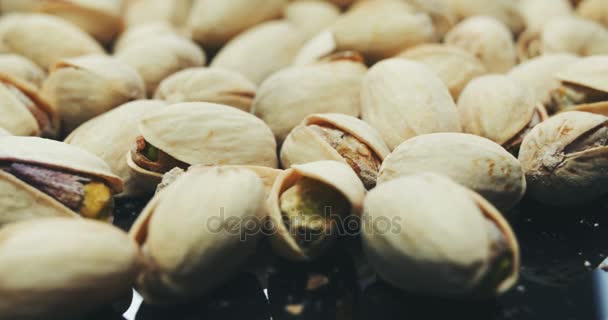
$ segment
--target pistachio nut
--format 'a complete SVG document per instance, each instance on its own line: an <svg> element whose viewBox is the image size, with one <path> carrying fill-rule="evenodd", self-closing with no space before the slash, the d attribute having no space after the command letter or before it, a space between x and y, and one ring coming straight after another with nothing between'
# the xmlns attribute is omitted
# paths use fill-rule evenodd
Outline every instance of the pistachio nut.
<svg viewBox="0 0 608 320"><path fill-rule="evenodd" d="M520 261L519 245L511 227L498 210L478 194L463 187L445 176L429 173L422 173L390 181L373 189L365 199L362 239L364 251L369 261L380 277L397 287L406 291L441 296L467 298L486 298L498 296L511 288L518 281ZM385 225L381 220L389 221L395 225Z"/></svg>
<svg viewBox="0 0 608 320"><path fill-rule="evenodd" d="M209 102L227 105L249 112L251 109L256 92L256 86L244 76L239 73L229 70L218 68L190 68L176 73L168 77L161 82L158 87L155 94L155 98L165 100L170 103L191 102Z"/></svg>
<svg viewBox="0 0 608 320"><path fill-rule="evenodd" d="M187 24L192 33L193 39L206 47L215 48L220 48L232 38L244 31L262 22L280 17L282 12L283 7L287 4L287 0L224 0L220 1L210 0L196 0L192 6L191 12Z"/></svg>
<svg viewBox="0 0 608 320"><path fill-rule="evenodd" d="M174 73L187 68L203 66L207 60L204 51L191 41L185 38L174 35L165 35L152 37L122 48L114 54L116 59L134 68L140 74L144 81L148 97L153 96L158 86L163 79Z"/></svg>
<svg viewBox="0 0 608 320"><path fill-rule="evenodd" d="M134 197L152 193L154 184L133 172L127 164L127 155L131 149L136 138L141 135L138 129L138 124L141 117L166 106L165 101L139 100L127 103L94 118L84 123L76 129L65 139L66 143L79 147L94 154L106 162L114 173L124 181L124 189L119 197Z"/></svg>
<svg viewBox="0 0 608 320"><path fill-rule="evenodd" d="M431 69L421 63L404 59L388 59L374 65L364 77L361 91L362 119L378 130L391 151L402 142L417 135L434 132L460 132L461 128L456 107L447 88Z"/></svg>
<svg viewBox="0 0 608 320"><path fill-rule="evenodd" d="M145 262L144 269L137 278L136 288L148 303L165 304L185 302L205 293L221 284L237 273L255 251L260 229L260 225L265 213L263 184L256 174L244 169L214 167L207 170L190 169L164 190L154 196L130 230L130 234L142 247Z"/></svg>
<svg viewBox="0 0 608 320"><path fill-rule="evenodd" d="M433 41L435 33L432 21L427 13L416 13L414 8L406 2L401 0L374 0L357 2L330 27L336 44L336 51L352 50L362 54L369 64L392 56L407 48L418 44Z"/></svg>
<svg viewBox="0 0 608 320"><path fill-rule="evenodd" d="M597 113L608 115L608 55L603 56L593 56L580 59L566 66L560 71L556 73L555 78L560 81L560 86L554 89L550 93L550 101L547 108L552 112L573 110Z"/></svg>
<svg viewBox="0 0 608 320"><path fill-rule="evenodd" d="M448 88L453 98L457 99L463 89L472 79L487 73L486 68L482 62L470 53L460 48L452 46L437 44L423 44L401 52L397 57L413 60L423 63L435 72Z"/></svg>
<svg viewBox="0 0 608 320"><path fill-rule="evenodd" d="M491 17L479 16L475 16L466 19L455 26L445 37L445 44L459 47L470 53L480 59L484 64L489 72L494 73L504 73L510 70L517 63L517 54L515 45L511 33L507 27L499 21Z"/></svg>
<svg viewBox="0 0 608 320"><path fill-rule="evenodd" d="M35 88L40 88L43 81L46 77L45 71L33 62L22 56L14 54L0 54L0 74L3 74L26 82Z"/></svg>
<svg viewBox="0 0 608 320"><path fill-rule="evenodd" d="M93 38L70 23L60 18L52 16L37 14L32 14L28 15L18 15L11 18L12 22L8 24L2 32L3 44L7 51L13 53L21 55L31 60L46 70L50 69L53 65L61 59L74 57L91 54L103 54L104 50Z"/></svg>
<svg viewBox="0 0 608 320"><path fill-rule="evenodd" d="M404 142L389 155L382 164L378 178L378 185L402 176L425 172L433 172L448 176L458 183L477 192L499 209L504 212L514 207L522 198L526 189L526 182L523 170L518 160L499 145L485 138L465 133L434 133L415 137Z"/></svg>
<svg viewBox="0 0 608 320"><path fill-rule="evenodd" d="M507 26L512 33L516 34L522 31L525 25L525 21L520 10L519 6L520 1L504 0L495 0L491 1L483 0L451 0L445 2L450 5L453 11L459 19L464 19L476 16L486 16L493 17Z"/></svg>
<svg viewBox="0 0 608 320"><path fill-rule="evenodd" d="M128 28L127 30L120 35L114 45L114 52L118 52L122 50L126 47L134 44L147 41L149 38L174 35L175 36L183 35L183 32L181 32L172 25L164 21L158 21L156 22L151 22L139 24Z"/></svg>
<svg viewBox="0 0 608 320"><path fill-rule="evenodd" d="M132 26L142 24L153 22L166 22L174 25L177 27L184 27L188 19L194 0L173 0L169 1L165 0L127 0L127 3L125 13L125 21L128 26Z"/></svg>
<svg viewBox="0 0 608 320"><path fill-rule="evenodd" d="M275 139L271 131L264 122L251 114L228 106L210 103L193 102L172 105L144 115L139 121L138 128L141 135L131 142L132 148L127 157L128 164L137 174L159 182L163 174L176 166L184 169L193 164L212 165L255 165L276 168L278 164Z"/></svg>
<svg viewBox="0 0 608 320"><path fill-rule="evenodd" d="M544 203L555 205L566 205L580 203L595 199L608 193L608 117L584 112L573 111L555 115L533 129L523 142L520 151L519 159L525 172L530 196Z"/></svg>
<svg viewBox="0 0 608 320"><path fill-rule="evenodd" d="M114 58L98 55L88 55L59 61L52 69L50 75L44 83L41 94L62 116L62 130L66 135L84 122L129 101L144 98L145 94L144 83L136 71L128 65Z"/></svg>
<svg viewBox="0 0 608 320"><path fill-rule="evenodd" d="M242 74L255 84L259 84L270 75L290 65L293 61L295 56L305 40L304 36L295 26L288 22L284 21L272 21L263 23L247 30L234 38L230 41L220 50L211 63L211 67L217 67L232 70Z"/></svg>
<svg viewBox="0 0 608 320"><path fill-rule="evenodd" d="M335 5L329 2L304 0L297 0L285 6L283 12L285 19L295 25L306 38L311 38L335 22L341 14L340 9Z"/></svg>
<svg viewBox="0 0 608 320"><path fill-rule="evenodd" d="M342 114L328 113L324 114L314 114L305 118L302 123L293 129L287 137L282 146L280 154L281 163L284 168L289 168L293 165L324 160L334 160L348 164L359 177L367 189L371 189L375 186L378 173L381 163L390 152L379 133L366 123L355 117Z"/></svg>
<svg viewBox="0 0 608 320"><path fill-rule="evenodd" d="M351 215L358 217L361 212L363 200L366 192L362 183L352 169L342 162L328 160L295 165L281 173L277 178L269 196L267 202L269 217L272 227L271 244L276 253L289 260L300 261L312 260L318 257L328 249L337 237L339 232L338 227Z"/></svg>
<svg viewBox="0 0 608 320"><path fill-rule="evenodd" d="M601 0L584 0L578 5L577 9L577 13L584 18L596 21L608 28L608 2Z"/></svg>
<svg viewBox="0 0 608 320"><path fill-rule="evenodd" d="M126 291L130 291L140 266L140 253L137 244L118 228L100 222L63 218L48 218L13 224L0 230L0 290L3 294L0 303L0 318L20 320L33 319L81 319L97 309L114 302Z"/></svg>
<svg viewBox="0 0 608 320"><path fill-rule="evenodd" d="M253 113L267 123L280 143L284 140L288 133L308 115L316 113L341 113L357 117L360 113L360 102L361 80L364 76L367 69L358 56L338 56L314 64L290 67L277 72L262 83L258 90L253 103Z"/></svg>
<svg viewBox="0 0 608 320"><path fill-rule="evenodd" d="M523 34L541 31L545 23L555 17L572 15L573 9L569 0L527 0L525 1L520 1L518 5L521 13L525 21L526 27Z"/></svg>
<svg viewBox="0 0 608 320"><path fill-rule="evenodd" d="M533 96L536 103L541 103L544 105L548 105L550 101L550 92L560 86L560 81L556 79L553 75L578 59L575 55L565 53L559 54L548 54L542 55L521 63L509 71L508 75L514 78L527 88Z"/></svg>
<svg viewBox="0 0 608 320"><path fill-rule="evenodd" d="M111 220L113 212L113 194L121 193L123 186L121 179L113 174L108 166L103 160L84 150L61 142L34 137L9 136L0 138L0 226L17 221L53 216L82 217L101 220Z"/></svg>
<svg viewBox="0 0 608 320"><path fill-rule="evenodd" d="M52 0L3 0L0 4L0 11L4 13L13 12L26 12L41 13L58 16L74 24L98 40L103 43L109 43L122 31L123 27L122 12L123 0L90 1L74 0L68 0L59 2Z"/></svg>
<svg viewBox="0 0 608 320"><path fill-rule="evenodd" d="M604 54L608 54L608 29L594 21L581 18L573 15L561 16L550 19L538 32L522 34L518 40L517 47L518 54L521 60L525 60L542 54L551 53L571 53L576 55L585 56Z"/></svg>
<svg viewBox="0 0 608 320"><path fill-rule="evenodd" d="M544 105L536 103L528 90L514 78L503 75L487 75L472 80L463 91L458 101L457 107L464 132L487 138L501 145L506 149L516 155L522 140L534 126L548 118Z"/></svg>

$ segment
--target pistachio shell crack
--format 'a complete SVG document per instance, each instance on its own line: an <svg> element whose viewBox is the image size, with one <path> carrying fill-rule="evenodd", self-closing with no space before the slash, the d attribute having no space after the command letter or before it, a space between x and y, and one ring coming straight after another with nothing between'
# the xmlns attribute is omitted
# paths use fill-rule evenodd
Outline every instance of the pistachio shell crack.
<svg viewBox="0 0 608 320"><path fill-rule="evenodd" d="M573 154L608 145L608 125L603 124L586 132L577 138L571 143L564 148L563 152L567 155Z"/></svg>
<svg viewBox="0 0 608 320"><path fill-rule="evenodd" d="M489 240L490 238L489 263L488 262L489 268L484 276L480 286L488 290L492 290L497 287L511 275L513 268L513 253L504 234L492 220L486 218L486 224Z"/></svg>
<svg viewBox="0 0 608 320"><path fill-rule="evenodd" d="M605 101L608 101L608 93L572 83L563 83L560 87L554 90L550 94L550 101L548 105L549 110L553 113L570 109L581 104L587 104Z"/></svg>
<svg viewBox="0 0 608 320"><path fill-rule="evenodd" d="M44 111L31 99L23 92L13 85L6 82L0 82L3 85L25 106L32 115L36 121L41 131L43 136L48 136L52 135L53 130L51 127L51 116Z"/></svg>
<svg viewBox="0 0 608 320"><path fill-rule="evenodd" d="M140 135L136 140L136 144L132 152L133 161L140 167L150 171L161 173L167 172L176 167L185 169L189 166L187 164L176 159L148 142Z"/></svg>
<svg viewBox="0 0 608 320"><path fill-rule="evenodd" d="M538 106L535 110L529 123L517 134L509 141L505 144L505 148L512 154L516 156L519 152L519 149L523 140L527 134L529 134L535 126L543 121L547 118L546 112L542 106Z"/></svg>

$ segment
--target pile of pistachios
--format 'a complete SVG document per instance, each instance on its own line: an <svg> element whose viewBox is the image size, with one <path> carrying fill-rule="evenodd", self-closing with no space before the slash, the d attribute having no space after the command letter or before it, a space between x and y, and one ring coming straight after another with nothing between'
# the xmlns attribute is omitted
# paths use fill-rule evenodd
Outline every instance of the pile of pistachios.
<svg viewBox="0 0 608 320"><path fill-rule="evenodd" d="M608 195L608 0L88 0L0 0L0 319L80 319L118 301L135 287L148 304L171 305L192 302L266 258L310 262L339 247L345 237L356 239L362 256L380 280L407 292L460 299L496 298L517 284L520 268L520 248L509 222L523 197L552 206L569 206L592 202ZM128 233L112 225L116 199L150 199Z"/></svg>

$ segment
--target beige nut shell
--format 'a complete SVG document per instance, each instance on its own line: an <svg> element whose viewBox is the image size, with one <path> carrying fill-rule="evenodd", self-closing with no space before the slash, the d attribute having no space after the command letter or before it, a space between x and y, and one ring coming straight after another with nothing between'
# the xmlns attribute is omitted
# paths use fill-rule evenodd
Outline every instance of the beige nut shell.
<svg viewBox="0 0 608 320"><path fill-rule="evenodd" d="M316 35L320 32L328 27L336 21L341 14L340 9L335 5L326 1L294 1L284 7L283 12L284 18L296 26L306 38L310 38Z"/></svg>
<svg viewBox="0 0 608 320"><path fill-rule="evenodd" d="M1 73L26 82L35 88L40 88L44 79L46 78L46 74L44 70L30 60L20 55L14 54L0 54L0 73Z"/></svg>
<svg viewBox="0 0 608 320"><path fill-rule="evenodd" d="M113 49L114 52L118 52L129 46L139 42L148 41L149 38L166 36L167 35L172 36L170 35L180 36L184 32L181 32L168 22L164 21L153 21L131 26L120 35L114 44Z"/></svg>
<svg viewBox="0 0 608 320"><path fill-rule="evenodd" d="M593 20L598 22L602 24L606 27L608 27L608 2L601 0L584 0L577 6L577 13L584 18Z"/></svg>
<svg viewBox="0 0 608 320"><path fill-rule="evenodd" d="M482 0L451 0L445 2L451 7L453 11L459 19L465 19L474 16L489 16L494 18L506 25L512 33L516 34L522 31L525 25L525 22L519 7L518 8L519 1L505 0L496 0L492 1Z"/></svg>

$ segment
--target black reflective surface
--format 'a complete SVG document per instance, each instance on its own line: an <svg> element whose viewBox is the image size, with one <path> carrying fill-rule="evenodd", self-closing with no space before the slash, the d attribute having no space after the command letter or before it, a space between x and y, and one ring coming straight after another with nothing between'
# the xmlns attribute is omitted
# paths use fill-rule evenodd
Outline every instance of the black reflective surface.
<svg viewBox="0 0 608 320"><path fill-rule="evenodd" d="M514 289L496 300L484 301L460 301L421 296L397 290L369 275L357 251L356 241L347 241L314 264L293 264L267 255L257 274L243 273L221 288L191 304L166 308L142 304L137 314L137 320L156 319L271 319L337 319L591 319L606 319L608 307L608 273L597 267L605 260L608 253L608 201L570 208L551 208L526 199L510 216L512 225L519 240L522 257L521 279ZM145 200L135 201L119 201L115 224L127 229L145 204ZM265 254L271 250L264 241L259 250ZM262 289L268 288L268 300Z"/></svg>

